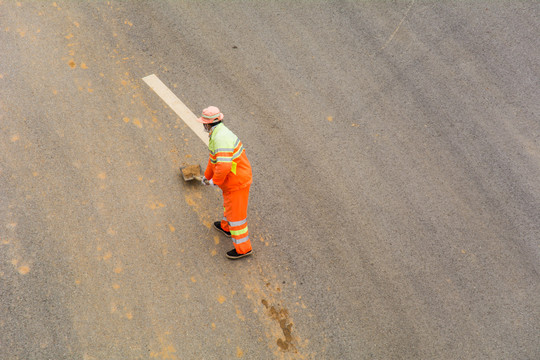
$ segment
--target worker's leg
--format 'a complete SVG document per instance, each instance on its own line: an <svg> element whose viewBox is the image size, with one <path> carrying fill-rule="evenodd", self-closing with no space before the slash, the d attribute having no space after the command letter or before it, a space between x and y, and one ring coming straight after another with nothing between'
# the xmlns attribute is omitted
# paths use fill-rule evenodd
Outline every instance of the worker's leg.
<svg viewBox="0 0 540 360"><path fill-rule="evenodd" d="M224 201L224 205L223 218L221 221L221 227L224 231L229 232L229 224L225 214L226 214L225 199L225 194L223 195Z"/></svg>
<svg viewBox="0 0 540 360"><path fill-rule="evenodd" d="M249 187L236 191L223 194L224 198L225 212L224 216L227 221L227 228L223 228L231 232L231 235L237 254L244 254L248 252L252 249L249 236L247 221L247 212L249 193ZM224 225L222 220L222 227Z"/></svg>

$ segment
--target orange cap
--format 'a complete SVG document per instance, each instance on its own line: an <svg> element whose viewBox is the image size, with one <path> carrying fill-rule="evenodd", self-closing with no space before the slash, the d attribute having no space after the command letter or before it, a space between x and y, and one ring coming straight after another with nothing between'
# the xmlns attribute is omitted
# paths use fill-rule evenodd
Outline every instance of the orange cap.
<svg viewBox="0 0 540 360"><path fill-rule="evenodd" d="M224 116L223 115L217 107L213 106L209 106L202 111L202 116L197 120L201 123L205 124L209 124L221 121L222 120Z"/></svg>

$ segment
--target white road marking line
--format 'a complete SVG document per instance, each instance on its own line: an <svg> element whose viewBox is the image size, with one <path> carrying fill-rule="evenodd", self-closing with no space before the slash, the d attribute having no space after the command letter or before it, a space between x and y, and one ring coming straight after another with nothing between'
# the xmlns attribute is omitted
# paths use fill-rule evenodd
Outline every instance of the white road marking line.
<svg viewBox="0 0 540 360"><path fill-rule="evenodd" d="M205 132L202 124L197 121L198 117L162 82L155 74L153 74L142 78L153 91L176 113L193 131L208 147L209 140L208 133Z"/></svg>

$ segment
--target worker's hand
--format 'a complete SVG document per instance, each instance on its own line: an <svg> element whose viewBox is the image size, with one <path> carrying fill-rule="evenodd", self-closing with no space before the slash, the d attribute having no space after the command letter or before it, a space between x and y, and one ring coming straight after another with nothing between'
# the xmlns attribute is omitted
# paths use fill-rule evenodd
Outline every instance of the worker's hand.
<svg viewBox="0 0 540 360"><path fill-rule="evenodd" d="M201 180L202 185L209 185L209 183L208 179L207 179L203 176Z"/></svg>

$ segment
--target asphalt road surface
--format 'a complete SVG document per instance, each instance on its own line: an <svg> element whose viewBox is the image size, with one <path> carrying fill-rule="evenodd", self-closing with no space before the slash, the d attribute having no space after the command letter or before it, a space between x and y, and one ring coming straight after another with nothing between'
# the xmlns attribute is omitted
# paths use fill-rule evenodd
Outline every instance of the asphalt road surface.
<svg viewBox="0 0 540 360"><path fill-rule="evenodd" d="M0 1L0 359L540 359L540 1L327 1ZM233 244L210 227L221 218L222 204L220 190L182 182L178 167L188 163L207 164L207 147L142 79L153 73L197 116L209 104L221 108L227 124L245 144L254 172L248 219L255 256L234 262L224 257Z"/></svg>

